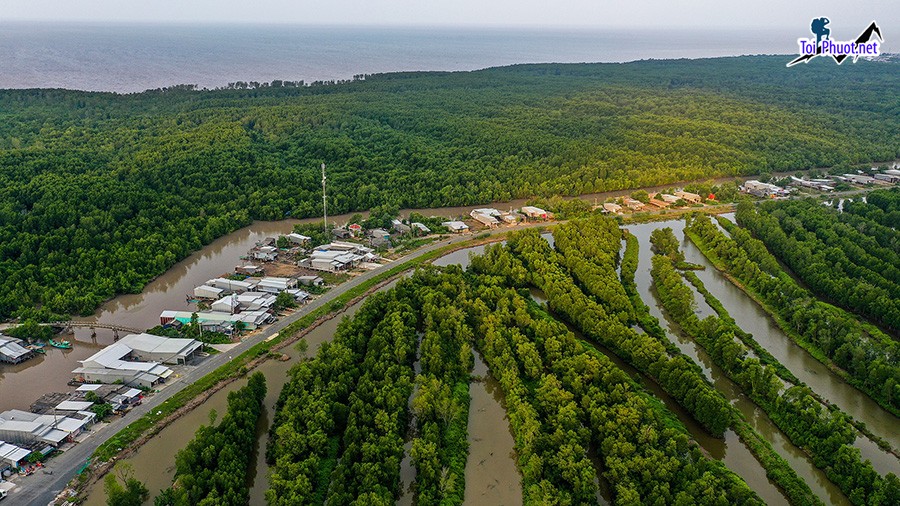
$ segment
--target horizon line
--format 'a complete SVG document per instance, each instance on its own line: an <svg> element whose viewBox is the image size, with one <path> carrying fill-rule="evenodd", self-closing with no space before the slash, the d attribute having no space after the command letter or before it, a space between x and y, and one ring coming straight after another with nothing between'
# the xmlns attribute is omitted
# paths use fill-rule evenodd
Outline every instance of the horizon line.
<svg viewBox="0 0 900 506"><path fill-rule="evenodd" d="M726 28L687 24L675 26L663 24L656 25L636 24L600 25L577 24L499 23L355 23L329 22L315 22L264 20L256 21L228 20L191 20L153 19L149 20L127 19L48 19L26 18L0 18L0 25L8 23L59 25L176 25L236 26L247 26L344 28L384 28L431 29L435 28L456 29L518 29L551 30L593 31L606 30L632 30L675 31L690 30L732 32L737 28L742 30L771 31L786 29L795 29L795 25L750 25L730 25Z"/></svg>

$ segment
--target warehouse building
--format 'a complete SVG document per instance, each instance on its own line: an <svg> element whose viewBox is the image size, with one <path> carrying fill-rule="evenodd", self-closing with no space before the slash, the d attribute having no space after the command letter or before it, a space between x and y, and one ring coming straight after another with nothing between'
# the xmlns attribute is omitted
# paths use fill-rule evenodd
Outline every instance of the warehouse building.
<svg viewBox="0 0 900 506"><path fill-rule="evenodd" d="M72 371L77 381L85 383L115 383L120 382L127 385L149 388L162 383L174 373L171 369L155 361L150 362L140 360L132 348L120 341L107 347L82 361L82 366Z"/></svg>
<svg viewBox="0 0 900 506"><path fill-rule="evenodd" d="M206 285L220 288L229 293L240 293L252 290L255 286L256 280L251 278L249 281L234 280L223 278L216 278L205 282Z"/></svg>

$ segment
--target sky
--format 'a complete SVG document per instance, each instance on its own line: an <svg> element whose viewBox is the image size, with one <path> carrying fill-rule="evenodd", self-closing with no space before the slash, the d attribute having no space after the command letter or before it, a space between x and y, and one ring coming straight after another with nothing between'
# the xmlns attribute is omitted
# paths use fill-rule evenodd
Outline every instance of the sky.
<svg viewBox="0 0 900 506"><path fill-rule="evenodd" d="M875 19L885 32L900 24L900 11L895 0L868 0L864 2L845 0L794 1L786 0L686 0L682 2L667 0L331 0L0 0L0 21L154 22L199 23L266 23L323 25L495 26L532 27L613 28L647 27L656 28L775 28L805 26L815 17L829 17L834 34L847 33L849 39Z"/></svg>

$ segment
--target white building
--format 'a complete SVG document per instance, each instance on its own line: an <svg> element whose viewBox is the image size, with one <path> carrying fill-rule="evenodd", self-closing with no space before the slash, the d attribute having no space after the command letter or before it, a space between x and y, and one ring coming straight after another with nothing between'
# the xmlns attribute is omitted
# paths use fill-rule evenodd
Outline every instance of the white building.
<svg viewBox="0 0 900 506"><path fill-rule="evenodd" d="M501 211L493 208L478 208L471 211L470 215L480 214L493 217L498 218L502 215Z"/></svg>
<svg viewBox="0 0 900 506"><path fill-rule="evenodd" d="M411 226L418 229L422 232L427 233L431 233L431 231L427 226L422 223L418 222L414 222L410 224L412 225Z"/></svg>
<svg viewBox="0 0 900 506"><path fill-rule="evenodd" d="M311 240L311 238L297 233L291 233L286 236L289 241L295 244L301 245L305 244Z"/></svg>
<svg viewBox="0 0 900 506"><path fill-rule="evenodd" d="M742 190L753 195L760 197L769 197L782 196L786 194L785 190L778 186L773 184L761 182L757 180L748 180L743 183Z"/></svg>
<svg viewBox="0 0 900 506"><path fill-rule="evenodd" d="M2 441L0 441L0 472L7 468L15 469L27 456L31 454L30 450L16 446L16 445Z"/></svg>
<svg viewBox="0 0 900 506"><path fill-rule="evenodd" d="M231 294L215 301L210 304L210 309L215 312L232 313L240 312L240 304L237 298L239 294Z"/></svg>
<svg viewBox="0 0 900 506"><path fill-rule="evenodd" d="M620 205L613 203L604 203L603 208L606 212L614 214L622 214L622 208Z"/></svg>
<svg viewBox="0 0 900 506"><path fill-rule="evenodd" d="M252 258L258 260L269 262L276 260L278 255L278 249L274 246L262 246L252 251Z"/></svg>
<svg viewBox="0 0 900 506"><path fill-rule="evenodd" d="M259 292L247 292L240 294L232 294L216 301L211 304L211 310L223 313L234 313L244 311L250 311L267 310L273 305L276 299L275 295L269 293Z"/></svg>
<svg viewBox="0 0 900 506"><path fill-rule="evenodd" d="M264 324L271 322L274 318L271 314L264 310L252 311L245 311L235 314L214 311L193 313L188 311L179 311L167 310L160 313L160 324L165 325L177 321L183 324L191 323L192 314L197 314L197 320L203 330L231 332L238 322L242 322L246 330L253 330Z"/></svg>
<svg viewBox="0 0 900 506"><path fill-rule="evenodd" d="M496 226L500 223L498 219L491 215L479 213L475 211L471 211L470 215L473 219L486 226L492 228Z"/></svg>
<svg viewBox="0 0 900 506"><path fill-rule="evenodd" d="M0 336L0 362L5 362L15 364L25 361L33 356L33 352L21 345L22 341L18 339L1 335Z"/></svg>
<svg viewBox="0 0 900 506"><path fill-rule="evenodd" d="M300 262L301 266L315 270L334 272L351 269L356 266L372 253L361 255L345 250L319 250L313 251L309 258L305 259Z"/></svg>
<svg viewBox="0 0 900 506"><path fill-rule="evenodd" d="M546 220L551 218L551 214L548 212L540 208L532 206L525 206L521 208L521 212L529 219L542 219Z"/></svg>
<svg viewBox="0 0 900 506"><path fill-rule="evenodd" d="M156 362L143 362L132 359L132 349L119 343L115 343L94 354L86 360L81 361L82 367L76 368L73 373L78 381L85 382L113 383L120 382L124 384L149 388L163 382L174 373L171 369Z"/></svg>
<svg viewBox="0 0 900 506"><path fill-rule="evenodd" d="M400 220L394 219L392 222L392 228L396 231L402 234L410 232L411 230L410 226L403 224Z"/></svg>
<svg viewBox="0 0 900 506"><path fill-rule="evenodd" d="M324 286L324 279L318 276L314 276L299 276L296 278L299 284L306 286Z"/></svg>
<svg viewBox="0 0 900 506"><path fill-rule="evenodd" d="M452 232L455 233L461 233L469 229L469 228L464 222L460 221L449 221L441 223L443 224L441 225L447 228Z"/></svg>
<svg viewBox="0 0 900 506"><path fill-rule="evenodd" d="M193 293L196 298L203 299L217 299L221 297L225 291L224 289L214 286L205 285L201 285L194 288Z"/></svg>
<svg viewBox="0 0 900 506"><path fill-rule="evenodd" d="M38 414L14 409L0 413L0 439L14 444L30 445L39 444L48 444L55 447L66 441L71 441L81 433L87 425L93 422L93 413L86 413L91 416L80 415L75 417L47 414Z"/></svg>
<svg viewBox="0 0 900 506"><path fill-rule="evenodd" d="M185 364L197 355L202 349L203 344L197 340L180 338L170 338L144 333L126 335L117 342L131 349L131 357L139 360L160 362L167 364Z"/></svg>
<svg viewBox="0 0 900 506"><path fill-rule="evenodd" d="M364 255L368 253L374 253L373 249L357 243L342 241L335 241L329 244L319 246L314 249L317 251L338 251L347 253L351 253L359 255Z"/></svg>
<svg viewBox="0 0 900 506"><path fill-rule="evenodd" d="M255 279L248 281L233 280L224 278L216 278L205 282L206 285L220 288L228 292L242 293L243 292L252 290L256 283Z"/></svg>
<svg viewBox="0 0 900 506"><path fill-rule="evenodd" d="M263 272L262 268L256 265L250 264L245 265L237 266L235 268L235 273L239 274L248 275L252 275L257 274Z"/></svg>
<svg viewBox="0 0 900 506"><path fill-rule="evenodd" d="M278 277L262 277L256 285L256 291L277 294L281 292L292 288L296 288L297 284L297 279Z"/></svg>

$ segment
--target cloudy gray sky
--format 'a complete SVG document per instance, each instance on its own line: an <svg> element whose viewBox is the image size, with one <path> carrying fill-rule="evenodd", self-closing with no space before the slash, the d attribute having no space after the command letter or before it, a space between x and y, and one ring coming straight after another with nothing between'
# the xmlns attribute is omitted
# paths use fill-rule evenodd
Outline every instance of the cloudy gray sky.
<svg viewBox="0 0 900 506"><path fill-rule="evenodd" d="M848 34L858 32L862 26L874 19L887 31L900 23L900 11L895 0L869 0L865 2L849 0L794 1L784 0L689 0L685 1L659 0L610 1L606 0L187 0L0 0L0 21L29 20L56 21L187 22L398 25L460 25L610 27L737 27L770 28L805 26L812 17L827 16L832 20L831 27L837 36L845 26Z"/></svg>

